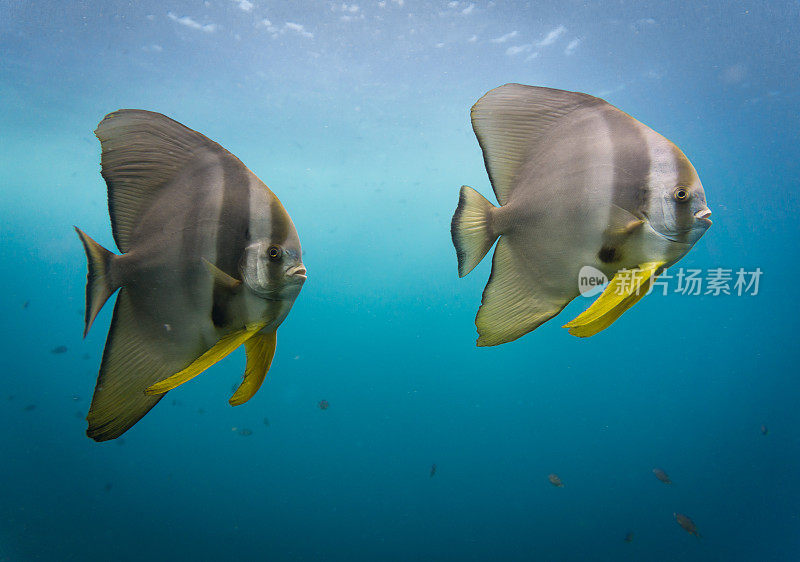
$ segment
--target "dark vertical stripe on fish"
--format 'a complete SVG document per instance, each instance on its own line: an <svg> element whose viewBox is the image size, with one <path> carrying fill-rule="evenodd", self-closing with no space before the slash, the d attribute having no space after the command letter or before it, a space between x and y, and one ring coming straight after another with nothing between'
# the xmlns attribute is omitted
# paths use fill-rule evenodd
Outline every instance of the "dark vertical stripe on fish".
<svg viewBox="0 0 800 562"><path fill-rule="evenodd" d="M234 156L226 155L222 158L222 202L220 211L216 244L216 267L234 278L240 278L239 267L249 238L250 208L249 176L246 169ZM217 328L226 326L230 322L229 303L233 295L229 289L215 285L213 289L211 319Z"/></svg>
<svg viewBox="0 0 800 562"><path fill-rule="evenodd" d="M690 230L694 218L691 213L691 205L690 200L683 202L673 201L675 208L675 214L676 230L675 241L683 243L687 243ZM677 172L677 178L675 187L682 186L688 188L693 185L694 177L689 161L676 145L670 142L672 156L675 162L675 168Z"/></svg>
<svg viewBox="0 0 800 562"><path fill-rule="evenodd" d="M203 239L200 229L190 227L198 224L209 217L201 216L201 212L207 212L206 204L209 198L208 190L203 190L198 197L191 199L190 203L186 205L185 221L180 231L180 256L184 259L200 259L202 256L212 260L213 256L204 256ZM196 271L193 267L182 267L181 282L183 287L195 287L197 282ZM206 185L205 177L210 173L207 167L202 167L195 170L191 176L180 180L188 183L195 182L199 185ZM186 298L192 301L193 306L205 306L205 295L193 295L189 291Z"/></svg>
<svg viewBox="0 0 800 562"><path fill-rule="evenodd" d="M629 116L611 107L605 107L601 113L608 130L613 162L613 169L611 203L627 211L637 217L642 218L647 207L649 191L648 185L651 163L647 140L635 121ZM612 229L604 233L600 249L597 254L598 259L605 264L620 262L625 258L622 248L624 241L617 229L622 225L609 225Z"/></svg>
<svg viewBox="0 0 800 562"><path fill-rule="evenodd" d="M616 205L638 217L642 218L647 205L649 192L648 185L651 163L647 140L636 121L624 113L612 108L608 108L602 113L609 130L610 139L612 146L613 166L612 202Z"/></svg>
<svg viewBox="0 0 800 562"><path fill-rule="evenodd" d="M270 201L269 205L270 217L270 231L269 240L271 244L283 245L288 235L288 226L285 219L286 214L279 200L270 192ZM282 277L284 269L283 260L274 261L268 260L268 274L271 282L279 281Z"/></svg>

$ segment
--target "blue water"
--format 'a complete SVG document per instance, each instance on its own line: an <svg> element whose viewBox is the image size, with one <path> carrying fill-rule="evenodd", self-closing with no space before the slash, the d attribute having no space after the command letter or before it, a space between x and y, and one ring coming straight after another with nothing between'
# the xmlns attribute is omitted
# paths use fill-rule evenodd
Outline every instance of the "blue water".
<svg viewBox="0 0 800 562"><path fill-rule="evenodd" d="M0 0L0 248L1 364L0 560L50 560L788 560L800 559L800 422L797 337L800 150L800 4L796 2L602 2L360 2L145 2L61 3ZM491 198L491 189L469 121L469 107L486 91L507 82L549 86L600 95L674 141L691 158L703 182L715 223L679 267L763 270L758 295L650 295L601 335L581 341L559 328L588 304L583 298L534 333L497 348L476 348L474 319L490 269L490 259L459 280L448 227L460 184L469 184ZM309 277L278 338L278 352L266 382L251 402L233 409L226 402L245 367L242 350L170 394L123 438L98 445L84 435L86 415L111 314L109 305L82 341L85 258L72 224L113 249L94 127L107 112L126 107L160 111L222 143L270 186L291 214L303 244ZM690 536L675 523L673 511L691 516L703 537ZM664 468L674 483L668 486L655 479L652 468ZM558 473L565 487L555 489L546 478Z"/></svg>

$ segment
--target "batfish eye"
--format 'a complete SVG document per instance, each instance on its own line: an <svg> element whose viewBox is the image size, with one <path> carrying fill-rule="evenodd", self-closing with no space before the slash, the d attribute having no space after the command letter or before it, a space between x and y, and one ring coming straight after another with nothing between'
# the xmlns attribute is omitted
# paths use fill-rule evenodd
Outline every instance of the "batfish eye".
<svg viewBox="0 0 800 562"><path fill-rule="evenodd" d="M279 246L270 246L267 251L267 255L271 261L278 261L282 254L281 250Z"/></svg>
<svg viewBox="0 0 800 562"><path fill-rule="evenodd" d="M673 194L674 199L679 202L683 202L688 198L689 194L687 188L682 186L678 186L675 190Z"/></svg>

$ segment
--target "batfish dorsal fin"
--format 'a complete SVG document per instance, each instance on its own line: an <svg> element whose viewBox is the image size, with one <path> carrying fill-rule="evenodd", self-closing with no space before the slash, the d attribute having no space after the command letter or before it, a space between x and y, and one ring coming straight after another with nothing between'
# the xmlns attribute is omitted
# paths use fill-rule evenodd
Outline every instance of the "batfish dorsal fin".
<svg viewBox="0 0 800 562"><path fill-rule="evenodd" d="M102 146L101 173L107 184L109 208L114 238L119 248L123 253L128 251L131 232L159 189L172 179L187 163L204 150L227 154L226 150L203 135L161 114L143 110L121 109L106 116L94 131Z"/></svg>
<svg viewBox="0 0 800 562"><path fill-rule="evenodd" d="M498 202L502 205L507 202L509 195L516 185L516 179L521 168L540 142L552 128L558 120L579 107L606 104L603 100L586 94L510 83L491 90L475 103L471 110L472 126L483 152L485 164Z"/></svg>

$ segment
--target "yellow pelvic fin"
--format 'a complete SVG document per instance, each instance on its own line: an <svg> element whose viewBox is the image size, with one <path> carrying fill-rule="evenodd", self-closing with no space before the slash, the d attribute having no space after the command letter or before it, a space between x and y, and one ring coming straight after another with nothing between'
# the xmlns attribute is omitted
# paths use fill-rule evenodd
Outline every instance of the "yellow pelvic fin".
<svg viewBox="0 0 800 562"><path fill-rule="evenodd" d="M271 365L276 349L276 330L268 334L257 334L244 342L247 356L247 362L243 381L229 400L229 405L236 406L243 404L253 397L262 384Z"/></svg>
<svg viewBox="0 0 800 562"><path fill-rule="evenodd" d="M639 301L648 291L653 281L660 273L664 262L649 262L640 265L639 268L621 271L617 273L601 295L594 302L589 308L577 317L563 326L568 329L570 334L580 337L588 337L594 335L608 327L626 311Z"/></svg>
<svg viewBox="0 0 800 562"><path fill-rule="evenodd" d="M150 395L162 394L177 387L198 375L228 355L252 337L267 324L265 323L254 323L247 326L243 329L225 336L218 341L214 346L192 362L189 366L171 376L152 385L145 390L145 394Z"/></svg>

